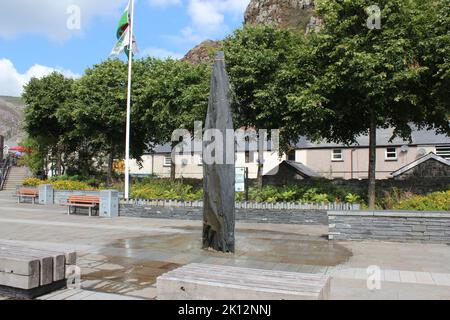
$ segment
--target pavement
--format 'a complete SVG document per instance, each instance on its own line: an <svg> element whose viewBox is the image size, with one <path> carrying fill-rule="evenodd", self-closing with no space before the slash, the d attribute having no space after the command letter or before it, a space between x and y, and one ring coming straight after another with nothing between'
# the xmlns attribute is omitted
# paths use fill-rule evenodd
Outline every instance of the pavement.
<svg viewBox="0 0 450 320"><path fill-rule="evenodd" d="M78 252L78 265L81 270L81 289L65 290L45 296L40 299L74 300L143 299L157 299L155 284L157 276L191 262L227 265L274 270L331 275L331 299L450 299L450 246L443 244L400 243L373 241L357 242L327 241L327 226L313 225L281 225L249 223L237 223L236 234L237 254L222 254L201 249L202 223L198 221L119 217L112 219L75 215L67 216L65 208L60 206L46 206L27 204L17 204L11 193L3 191L0 195L0 241L29 246L44 246L50 249L72 249Z"/></svg>

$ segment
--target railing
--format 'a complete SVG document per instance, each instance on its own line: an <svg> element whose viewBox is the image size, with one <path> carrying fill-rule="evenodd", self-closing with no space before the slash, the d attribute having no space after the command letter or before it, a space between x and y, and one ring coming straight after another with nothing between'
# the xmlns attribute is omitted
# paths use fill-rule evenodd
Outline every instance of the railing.
<svg viewBox="0 0 450 320"><path fill-rule="evenodd" d="M293 202L261 203L255 202L237 201L235 204L236 209L247 209L270 210L341 210L343 211L360 210L360 204L354 203L301 203ZM149 206L163 207L192 208L203 208L203 200L193 201L181 201L177 200L155 199L150 200L144 199L128 199L130 200L120 199L121 204Z"/></svg>
<svg viewBox="0 0 450 320"><path fill-rule="evenodd" d="M2 162L0 168L0 191L3 190L4 186L8 173L10 169L13 165L13 161L11 157L8 155Z"/></svg>

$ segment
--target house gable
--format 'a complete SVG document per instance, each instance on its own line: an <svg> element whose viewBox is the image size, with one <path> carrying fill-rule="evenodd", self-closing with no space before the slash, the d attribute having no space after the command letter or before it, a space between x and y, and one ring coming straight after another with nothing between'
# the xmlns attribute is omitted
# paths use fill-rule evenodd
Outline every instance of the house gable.
<svg viewBox="0 0 450 320"><path fill-rule="evenodd" d="M422 178L435 178L450 177L450 161L443 158L433 153L429 153L394 172L391 175L396 179L403 179L415 177Z"/></svg>

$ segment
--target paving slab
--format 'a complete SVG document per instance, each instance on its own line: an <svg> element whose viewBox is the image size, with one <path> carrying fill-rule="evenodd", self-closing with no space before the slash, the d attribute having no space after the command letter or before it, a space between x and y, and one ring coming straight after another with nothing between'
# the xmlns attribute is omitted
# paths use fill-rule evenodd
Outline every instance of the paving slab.
<svg viewBox="0 0 450 320"><path fill-rule="evenodd" d="M328 230L322 226L278 225L251 223L236 223L237 253L233 255L225 255L201 250L201 221L130 218L104 219L76 215L68 217L64 207L16 204L14 199L0 191L0 241L18 245L32 246L37 244L51 250L65 252L68 248L77 251L79 266L82 272L82 291L75 294L64 293L69 298L89 299L91 291L109 295L96 298L110 298L117 294L130 297L141 296L146 299L154 299L154 287L157 277L181 266L194 262L203 263L207 261L219 265L250 267L273 270L332 275L331 299L376 299L425 298L447 299L450 286L450 246L442 244L396 243L377 241L350 242L340 241L328 241L324 236ZM367 268L374 265L381 268L382 291L373 292L367 289Z"/></svg>

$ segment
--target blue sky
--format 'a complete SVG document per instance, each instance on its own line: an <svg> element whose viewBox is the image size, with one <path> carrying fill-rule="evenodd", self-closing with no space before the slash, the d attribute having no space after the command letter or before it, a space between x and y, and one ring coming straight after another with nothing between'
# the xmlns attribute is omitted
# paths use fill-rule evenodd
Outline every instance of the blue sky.
<svg viewBox="0 0 450 320"><path fill-rule="evenodd" d="M24 84L33 76L41 77L55 70L59 70L68 76L76 77L82 74L85 68L107 58L116 41L115 32L119 18L129 0L16 0L12 1L0 0L0 95L19 95ZM162 58L169 56L177 58L182 56L190 49L205 39L221 39L242 25L244 12L249 0L136 0L135 11L135 31L140 51L139 57L150 55ZM76 28L78 20L80 27Z"/></svg>

